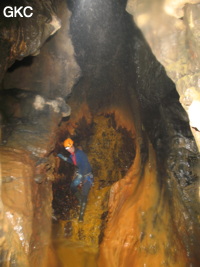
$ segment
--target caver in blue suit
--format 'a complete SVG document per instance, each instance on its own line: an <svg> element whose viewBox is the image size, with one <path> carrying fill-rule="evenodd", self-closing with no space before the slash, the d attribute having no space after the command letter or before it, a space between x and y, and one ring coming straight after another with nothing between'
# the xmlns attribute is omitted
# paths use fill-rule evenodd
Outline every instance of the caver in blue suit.
<svg viewBox="0 0 200 267"><path fill-rule="evenodd" d="M81 206L80 211L79 217L79 221L83 221L83 218L90 189L93 184L93 176L91 166L88 160L87 156L83 151L79 149L75 149L74 153L69 156L68 158L63 156L62 154L58 154L59 157L63 159L63 160L75 165L78 169L74 178L71 183L70 188L72 192L77 198L78 199ZM81 190L78 188L81 187Z"/></svg>

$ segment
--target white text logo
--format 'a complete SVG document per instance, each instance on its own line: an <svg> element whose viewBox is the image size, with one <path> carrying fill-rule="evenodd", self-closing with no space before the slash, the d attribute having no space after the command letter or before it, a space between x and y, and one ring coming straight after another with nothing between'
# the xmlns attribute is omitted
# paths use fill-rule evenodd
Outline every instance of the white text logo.
<svg viewBox="0 0 200 267"><path fill-rule="evenodd" d="M26 17L28 18L32 16L33 14L34 13L30 11L33 11L33 8L30 6L23 7L23 6L18 7L14 6L15 7L7 6L6 6L3 11L4 16L7 17L16 17L18 16L22 17Z"/></svg>

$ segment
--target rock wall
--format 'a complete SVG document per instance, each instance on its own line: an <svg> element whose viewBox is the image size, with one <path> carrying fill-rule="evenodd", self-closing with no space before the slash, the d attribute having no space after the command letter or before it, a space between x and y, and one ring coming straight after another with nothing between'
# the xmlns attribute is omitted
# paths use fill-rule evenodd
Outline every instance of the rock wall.
<svg viewBox="0 0 200 267"><path fill-rule="evenodd" d="M166 197L167 192L165 188L159 185L159 178L157 177L155 156L150 145L149 156L145 168L144 174L141 176L141 155L137 149L137 157L132 167L124 179L114 185L111 190L109 209L108 222L104 234L104 239L100 247L100 254L98 262L98 267L105 266L121 266L125 267L130 266L186 266L190 263L186 255L187 251L183 247L181 241L173 228L173 223L172 210L169 201Z"/></svg>
<svg viewBox="0 0 200 267"><path fill-rule="evenodd" d="M18 265L19 266L34 266L37 264L43 266L45 260L45 256L48 248L47 246L49 242L49 234L51 230L51 226L48 222L51 215L51 202L52 198L51 191L51 183L47 180L41 184L37 184L34 179L35 175L34 170L34 163L31 159L30 154L25 150L14 149L10 147L5 147L1 149L1 163L2 173L1 171L2 185L1 189L2 191L1 198L3 205L3 225L2 233L3 243L2 241L1 262L2 266Z"/></svg>
<svg viewBox="0 0 200 267"><path fill-rule="evenodd" d="M0 25L1 29L0 45L1 49L1 61L0 78L1 82L0 101L0 114L1 124L0 130L1 188L1 266L46 266L46 258L51 234L52 198L52 183L55 161L52 155L56 141L57 128L62 118L70 115L71 109L65 102L67 95L71 92L71 88L80 72L79 68L74 59L73 49L69 36L68 21L70 17L65 1L33 1L34 15L33 19L15 18L9 20L1 19ZM59 30L58 34L54 33Z"/></svg>
<svg viewBox="0 0 200 267"><path fill-rule="evenodd" d="M4 76L2 87L5 89L14 88L19 88L27 91L36 92L43 95L48 98L53 99L57 97L62 97L65 99L70 93L72 87L80 75L80 69L74 58L74 49L70 37L69 26L69 22L71 14L64 1L58 1L57 6L57 15L61 24L60 28L53 36L49 37L45 44L40 49L38 56L30 56L21 61L16 61L14 65L10 68L8 70Z"/></svg>
<svg viewBox="0 0 200 267"><path fill-rule="evenodd" d="M15 2L11 0L6 3L1 2L0 7L1 12L0 13L1 20L0 24L1 30L0 44L2 52L0 60L1 64L0 74L1 72L0 81L1 81L8 67L9 67L14 63L16 59L20 60L27 56L32 55L38 54L41 47L47 39L47 38L53 34L61 27L60 20L56 14L51 1L37 1L39 0L29 3L33 9L33 16L29 18L24 17L20 17L20 16L8 19L9 18L4 17L3 12L4 7L9 5L13 6ZM26 1L21 1L20 5L27 6ZM16 2L14 6L19 6Z"/></svg>
<svg viewBox="0 0 200 267"><path fill-rule="evenodd" d="M129 0L126 8L129 13L133 15L134 20L143 33L154 54L165 68L168 75L176 84L176 88L180 96L180 102L187 113L190 121L190 126L199 148L200 150L200 121L197 114L200 112L200 83L199 78L200 60L199 33L200 29L199 24L200 2L197 0L186 1L174 0L167 0L163 1L151 0L152 1Z"/></svg>

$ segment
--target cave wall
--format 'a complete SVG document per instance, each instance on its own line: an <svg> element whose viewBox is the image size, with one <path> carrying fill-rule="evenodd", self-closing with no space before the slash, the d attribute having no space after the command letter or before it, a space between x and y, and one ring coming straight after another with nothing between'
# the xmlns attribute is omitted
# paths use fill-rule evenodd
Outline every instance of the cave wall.
<svg viewBox="0 0 200 267"><path fill-rule="evenodd" d="M126 10L133 15L134 20L143 33L154 54L165 68L168 76L173 80L180 97L180 102L187 113L190 121L191 129L199 148L200 140L200 136L199 132L200 128L200 122L197 115L200 111L200 99L199 64L199 23L200 3L198 0L186 1L172 0L160 1L154 0L152 1L128 0Z"/></svg>
<svg viewBox="0 0 200 267"><path fill-rule="evenodd" d="M190 262L187 257L187 252L182 243L173 226L172 210L169 201L166 197L166 189L160 185L160 178L155 171L157 168L154 153L150 144L148 157L143 176L141 173L142 164L139 151L137 151L137 157L133 165L124 179L114 185L111 190L111 194L109 204L109 209L108 222L104 234L104 239L100 247L100 253L98 261L98 266L160 266L187 266Z"/></svg>
<svg viewBox="0 0 200 267"><path fill-rule="evenodd" d="M51 183L47 181L41 184L36 183L34 179L35 175L34 170L34 163L30 158L30 153L24 150L16 149L9 147L4 147L1 151L1 174L2 182L1 191L2 211L4 216L1 224L2 228L1 257L1 265L4 266L34 266L38 264L41 266L44 264L48 248L47 244L49 243L49 234L51 230L51 226L48 222L52 212L51 207L52 196L51 193ZM42 251L38 254L38 249Z"/></svg>
<svg viewBox="0 0 200 267"><path fill-rule="evenodd" d="M54 177L55 158L51 154L54 149L58 125L63 117L70 115L71 109L65 102L65 98L71 93L71 88L80 72L79 68L74 59L72 46L68 29L70 13L67 9L65 1L32 1L34 15L32 19L20 18L6 19L1 17L0 27L1 31L0 43L1 49L1 70L0 111L1 125L0 132L1 144L0 148L1 166L1 260L1 266L46 266L47 253L51 235L52 197L52 181ZM1 2L1 11L5 4ZM10 0L10 4L17 4ZM59 29L60 33L56 34Z"/></svg>
<svg viewBox="0 0 200 267"><path fill-rule="evenodd" d="M30 56L21 61L16 61L14 65L10 68L9 68L4 77L2 85L4 89L19 88L28 91L35 92L51 99L58 97L66 98L70 93L73 85L80 75L80 68L74 59L74 50L69 33L69 21L71 14L67 9L66 3L63 1L57 4L57 15L61 24L60 28L54 35L49 37L39 51L39 56Z"/></svg>
<svg viewBox="0 0 200 267"><path fill-rule="evenodd" d="M20 16L13 18L8 19L3 15L3 11L4 7L10 5L19 7L19 3L11 0L6 3L2 1L0 5L1 13L0 12L1 20L1 33L0 44L2 53L1 54L1 71L0 81L1 81L8 67L9 67L14 63L16 59L20 60L27 56L32 55L36 55L48 37L55 33L60 27L60 20L56 14L51 1L41 2L37 0L35 1L31 1L30 4L34 11L32 17L28 18L25 17L21 18ZM25 1L21 1L20 4L25 6L27 5Z"/></svg>

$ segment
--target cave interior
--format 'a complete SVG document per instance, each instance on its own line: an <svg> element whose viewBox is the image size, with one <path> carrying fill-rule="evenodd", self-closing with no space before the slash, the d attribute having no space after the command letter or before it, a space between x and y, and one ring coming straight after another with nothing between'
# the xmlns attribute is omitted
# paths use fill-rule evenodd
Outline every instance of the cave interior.
<svg viewBox="0 0 200 267"><path fill-rule="evenodd" d="M2 36L0 36L1 54L0 112L1 194L1 266L78 267L110 267L153 266L196 267L200 265L199 244L200 237L199 180L199 150L191 130L188 114L181 104L175 83L167 74L165 68L157 59L139 27L134 23L134 18L126 9L127 1L119 0L86 1L70 0L54 0L50 1L30 1L36 11L33 20L27 18L1 19ZM77 219L79 209L77 201L70 191L70 185L75 169L72 165L60 160L57 156L58 152L69 157L63 146L63 141L68 137L72 138L76 146L85 151L92 166L95 182L91 189L83 223L79 223ZM16 1L6 1L11 5L21 5Z"/></svg>

